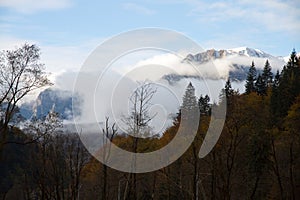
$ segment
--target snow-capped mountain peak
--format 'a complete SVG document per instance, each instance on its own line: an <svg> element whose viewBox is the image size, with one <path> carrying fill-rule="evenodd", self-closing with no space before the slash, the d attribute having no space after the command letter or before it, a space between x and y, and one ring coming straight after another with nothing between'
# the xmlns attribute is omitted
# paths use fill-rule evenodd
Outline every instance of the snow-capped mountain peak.
<svg viewBox="0 0 300 200"><path fill-rule="evenodd" d="M240 47L236 48L226 50L231 53L230 54L234 55L235 54L242 56L255 57L265 58L269 58L273 57L273 56L262 51L261 50L247 47Z"/></svg>
<svg viewBox="0 0 300 200"><path fill-rule="evenodd" d="M251 48L247 47L237 47L239 48L227 49L218 50L212 49L202 52L194 55L190 54L184 59L184 61L195 62L199 64L207 62L211 60L220 59L227 57L245 57L262 58L271 59L275 57L258 49Z"/></svg>

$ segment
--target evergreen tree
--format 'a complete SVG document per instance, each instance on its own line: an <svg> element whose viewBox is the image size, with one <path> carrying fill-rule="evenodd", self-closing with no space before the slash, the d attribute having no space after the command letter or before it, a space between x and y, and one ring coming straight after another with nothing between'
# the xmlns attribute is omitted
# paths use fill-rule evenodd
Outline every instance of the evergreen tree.
<svg viewBox="0 0 300 200"><path fill-rule="evenodd" d="M277 119L274 119L275 123L280 121L278 121L278 120L287 115L288 110L293 103L295 99L300 93L300 62L298 57L297 57L295 49L293 49L288 62L284 67L279 78L274 78L279 80L278 85L274 91L274 86L271 98L271 105L272 115Z"/></svg>
<svg viewBox="0 0 300 200"><path fill-rule="evenodd" d="M220 96L219 94L220 103L222 103L226 102L226 103L228 107L231 103L232 99L231 97L235 94L237 94L237 92L235 92L232 88L230 79L228 78L225 84L225 86L221 91Z"/></svg>
<svg viewBox="0 0 300 200"><path fill-rule="evenodd" d="M273 81L273 73L271 71L271 67L268 60L267 60L264 67L262 75L262 79L266 86L267 87L271 85Z"/></svg>
<svg viewBox="0 0 300 200"><path fill-rule="evenodd" d="M191 118L195 117L195 115L199 113L199 109L196 96L195 95L195 89L192 84L191 82L190 82L186 89L185 93L183 97L183 102L181 108L181 112L185 114L186 115L182 115L188 117L186 118Z"/></svg>
<svg viewBox="0 0 300 200"><path fill-rule="evenodd" d="M266 95L266 89L267 91L266 83L265 83L263 78L262 75L259 74L257 78L257 81L255 83L256 91L258 95Z"/></svg>
<svg viewBox="0 0 300 200"><path fill-rule="evenodd" d="M228 97L230 97L234 94L234 90L232 88L230 79L228 78L225 85L225 92L227 100L230 98Z"/></svg>
<svg viewBox="0 0 300 200"><path fill-rule="evenodd" d="M280 77L280 75L279 70L278 69L274 78L273 85L273 90L275 86L276 89L279 85Z"/></svg>
<svg viewBox="0 0 300 200"><path fill-rule="evenodd" d="M288 68L286 69L292 69L296 67L300 67L298 65L299 58L297 56L296 51L294 48L290 56L290 58L288 62L286 67Z"/></svg>
<svg viewBox="0 0 300 200"><path fill-rule="evenodd" d="M256 76L257 74L254 62L253 60L247 76L246 83L245 87L246 89L245 93L248 94L252 92L255 92L256 90L255 86Z"/></svg>
<svg viewBox="0 0 300 200"><path fill-rule="evenodd" d="M209 103L210 99L208 95L205 95L204 97L201 95L198 102L199 107L200 111L200 114L203 115L210 115L211 109L211 105Z"/></svg>
<svg viewBox="0 0 300 200"><path fill-rule="evenodd" d="M279 94L278 89L280 81L280 74L278 69L275 76L272 87L272 91L270 101L270 109L272 114L271 117L272 118L271 120L274 124L278 123L276 122L278 117L276 111L280 105L279 104L278 97L279 99Z"/></svg>

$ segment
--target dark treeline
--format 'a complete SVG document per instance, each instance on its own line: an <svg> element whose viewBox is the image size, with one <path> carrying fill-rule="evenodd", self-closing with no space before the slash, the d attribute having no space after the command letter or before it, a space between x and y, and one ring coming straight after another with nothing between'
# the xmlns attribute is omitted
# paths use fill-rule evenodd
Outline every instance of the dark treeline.
<svg viewBox="0 0 300 200"><path fill-rule="evenodd" d="M254 61L249 71L246 82L246 92L242 94L232 89L230 80L227 81L220 95L220 104L224 103L226 98L227 110L226 120L221 136L212 151L204 159L199 159L198 153L210 122L215 117L210 110L218 104L210 104L209 95L196 97L193 85L189 84L183 97L183 103L172 125L160 136L154 136L143 139L118 133L116 127L107 120L102 131L113 143L124 149L134 152L150 152L158 149L169 143L176 134L181 122L181 113L186 110L192 111L196 110L200 115L198 133L189 149L176 161L167 167L150 173L138 174L123 173L105 166L88 154L76 134L61 133L61 122L55 113L51 112L43 119L34 119L26 124L22 130L14 127L12 121L17 112L13 109L9 110L7 100L0 102L4 114L1 119L0 174L0 198L5 199L134 199L225 199L294 199L300 199L300 62L294 50L288 62L281 72L272 75L271 64L267 61L261 74L257 74ZM143 127L155 116L149 116L143 108L147 108L147 104L139 103L138 99L150 99L156 91L145 85L134 94L132 103L139 109L133 110L132 116L125 120L131 129L134 135L142 132L146 135L149 130ZM138 94L145 94L144 98Z"/></svg>

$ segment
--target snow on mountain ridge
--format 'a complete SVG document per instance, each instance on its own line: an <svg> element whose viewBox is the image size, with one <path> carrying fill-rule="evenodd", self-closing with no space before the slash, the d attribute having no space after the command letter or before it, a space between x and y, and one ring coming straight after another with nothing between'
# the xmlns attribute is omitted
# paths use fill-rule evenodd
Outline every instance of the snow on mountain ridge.
<svg viewBox="0 0 300 200"><path fill-rule="evenodd" d="M268 58L272 59L275 58L275 57L261 50L247 47L237 47L239 48L225 49L218 50L214 49L210 49L200 53L192 55L193 54L188 54L184 61L195 62L200 63L198 64L204 63L209 61L226 57L234 57L243 56L247 57L264 58Z"/></svg>
<svg viewBox="0 0 300 200"><path fill-rule="evenodd" d="M273 56L262 51L261 50L247 47L237 47L239 48L228 49L227 51L231 52L233 54L237 53L239 55L244 55L250 57L260 57L264 58L273 57Z"/></svg>

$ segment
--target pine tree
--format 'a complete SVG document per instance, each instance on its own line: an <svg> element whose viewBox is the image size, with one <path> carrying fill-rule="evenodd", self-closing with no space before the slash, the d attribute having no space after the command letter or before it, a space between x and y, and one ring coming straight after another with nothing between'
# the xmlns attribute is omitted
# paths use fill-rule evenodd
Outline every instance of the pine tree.
<svg viewBox="0 0 300 200"><path fill-rule="evenodd" d="M288 62L286 67L288 68L286 69L291 69L296 67L298 66L299 68L298 64L299 58L298 59L296 51L294 48L290 56L290 58Z"/></svg>
<svg viewBox="0 0 300 200"><path fill-rule="evenodd" d="M266 87L266 83L265 83L263 78L262 75L259 74L255 83L256 91L258 95L266 95L266 92L267 88Z"/></svg>
<svg viewBox="0 0 300 200"><path fill-rule="evenodd" d="M271 67L268 60L267 60L264 67L262 75L262 79L265 84L266 87L270 86L272 84L273 80L273 73L271 71Z"/></svg>
<svg viewBox="0 0 300 200"><path fill-rule="evenodd" d="M199 114L199 109L196 96L195 95L195 89L192 84L191 82L190 82L186 89L185 93L183 97L183 102L181 108L181 112L185 115L182 115L190 119L195 118L195 115Z"/></svg>
<svg viewBox="0 0 300 200"><path fill-rule="evenodd" d="M220 103L225 102L226 102L226 103L228 107L231 103L232 99L231 97L235 94L237 94L237 92L232 89L231 82L229 78L228 78L225 84L225 86L221 91L220 96L219 94Z"/></svg>
<svg viewBox="0 0 300 200"><path fill-rule="evenodd" d="M300 62L298 57L297 57L295 49L293 49L288 62L284 67L279 77L280 78L274 78L279 80L276 88L274 91L274 86L271 98L272 116L273 114L274 118L275 123L280 122L279 120L283 117L287 115L288 110L293 103L295 99L300 93Z"/></svg>
<svg viewBox="0 0 300 200"><path fill-rule="evenodd" d="M234 94L234 90L232 88L230 79L228 78L227 82L226 80L225 88L225 92L227 100L230 99L228 98Z"/></svg>
<svg viewBox="0 0 300 200"><path fill-rule="evenodd" d="M273 85L273 89L278 87L279 86L280 76L279 70L278 69L274 78Z"/></svg>
<svg viewBox="0 0 300 200"><path fill-rule="evenodd" d="M272 114L271 117L272 118L271 120L275 125L277 122L278 114L277 112L279 105L280 107L278 99L279 97L279 93L278 89L280 81L280 74L278 69L275 76L272 87L272 91L270 101L270 109Z"/></svg>
<svg viewBox="0 0 300 200"><path fill-rule="evenodd" d="M245 93L248 94L252 92L255 92L256 90L255 86L256 76L257 74L254 62L253 60L247 76L246 83L245 87L246 89Z"/></svg>
<svg viewBox="0 0 300 200"><path fill-rule="evenodd" d="M210 99L208 95L205 95L204 97L201 95L198 102L200 111L201 116L202 115L210 115L211 109L211 105L209 103Z"/></svg>

